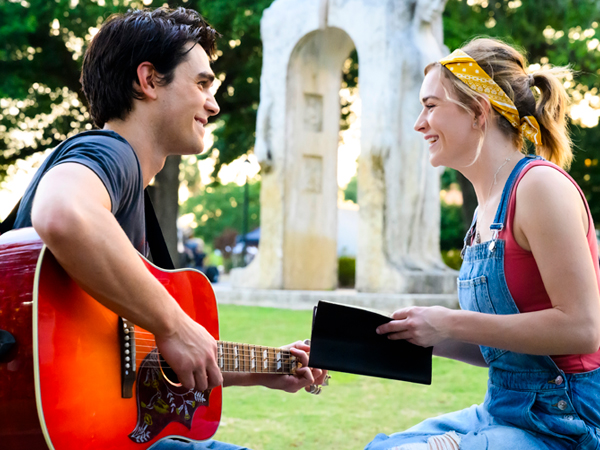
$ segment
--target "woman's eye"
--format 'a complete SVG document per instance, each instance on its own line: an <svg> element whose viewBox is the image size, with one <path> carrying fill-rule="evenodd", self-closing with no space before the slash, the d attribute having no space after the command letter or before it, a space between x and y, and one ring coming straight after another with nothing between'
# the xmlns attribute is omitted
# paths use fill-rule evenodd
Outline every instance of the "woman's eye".
<svg viewBox="0 0 600 450"><path fill-rule="evenodd" d="M431 104L426 104L425 106L427 109L431 109L435 107L435 105Z"/></svg>

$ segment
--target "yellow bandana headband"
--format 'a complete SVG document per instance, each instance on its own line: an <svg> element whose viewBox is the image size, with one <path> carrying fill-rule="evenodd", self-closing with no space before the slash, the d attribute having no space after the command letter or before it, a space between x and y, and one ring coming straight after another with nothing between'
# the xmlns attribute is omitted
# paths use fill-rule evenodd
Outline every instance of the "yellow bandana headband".
<svg viewBox="0 0 600 450"><path fill-rule="evenodd" d="M462 50L458 49L448 56L438 61L474 91L487 95L494 109L508 120L514 128L521 130L524 136L536 145L541 145L542 143L540 126L534 116L531 115L520 118L518 111L513 102L493 79L479 66L477 62Z"/></svg>

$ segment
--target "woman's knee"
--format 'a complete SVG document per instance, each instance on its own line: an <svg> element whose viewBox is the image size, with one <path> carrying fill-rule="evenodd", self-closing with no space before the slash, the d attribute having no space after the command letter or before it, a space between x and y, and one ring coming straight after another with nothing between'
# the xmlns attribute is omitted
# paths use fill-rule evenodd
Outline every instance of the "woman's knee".
<svg viewBox="0 0 600 450"><path fill-rule="evenodd" d="M390 448L389 450L459 450L460 438L456 432L452 431L442 435L432 436L428 439L426 443L410 443L404 444Z"/></svg>

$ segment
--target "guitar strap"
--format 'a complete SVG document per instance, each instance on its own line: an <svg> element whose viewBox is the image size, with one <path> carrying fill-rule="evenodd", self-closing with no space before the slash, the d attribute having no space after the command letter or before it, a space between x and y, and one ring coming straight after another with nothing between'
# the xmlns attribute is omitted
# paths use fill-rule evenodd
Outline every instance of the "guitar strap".
<svg viewBox="0 0 600 450"><path fill-rule="evenodd" d="M18 201L18 202L11 212L5 219L4 221L0 223L0 235L1 235L10 230L13 229L16 219L21 200Z"/></svg>
<svg viewBox="0 0 600 450"><path fill-rule="evenodd" d="M163 269L172 270L175 268L170 255L152 203L147 190L144 190L144 203L146 230L146 238L152 257L154 263ZM22 198L16 205L4 221L0 223L0 235L1 235L13 229Z"/></svg>
<svg viewBox="0 0 600 450"><path fill-rule="evenodd" d="M153 263L164 269L171 270L175 269L173 262L170 255L159 223L147 189L144 192L144 196L146 231L146 238L152 257Z"/></svg>

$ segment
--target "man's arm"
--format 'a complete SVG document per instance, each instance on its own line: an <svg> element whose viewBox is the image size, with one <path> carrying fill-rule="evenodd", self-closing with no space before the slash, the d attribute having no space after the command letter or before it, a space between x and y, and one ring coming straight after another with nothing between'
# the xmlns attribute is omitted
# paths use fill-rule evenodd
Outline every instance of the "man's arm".
<svg viewBox="0 0 600 450"><path fill-rule="evenodd" d="M308 353L310 350L310 346L300 341L294 343L281 348L290 350L291 355L295 355L300 366L294 375L268 374L254 373L224 373L224 387L231 386L254 386L258 385L293 393L303 388L308 389L311 384L321 385L327 375L327 371L308 367Z"/></svg>
<svg viewBox="0 0 600 450"><path fill-rule="evenodd" d="M33 227L67 273L89 294L108 308L154 334L161 354L174 370L185 387L203 390L222 384L222 377L216 362L216 342L204 328L190 318L157 280L148 271L124 232L112 214L110 197L103 183L93 171L83 165L75 163L63 163L51 169L42 179L37 189L32 209L32 219Z"/></svg>

